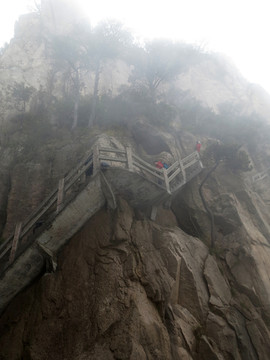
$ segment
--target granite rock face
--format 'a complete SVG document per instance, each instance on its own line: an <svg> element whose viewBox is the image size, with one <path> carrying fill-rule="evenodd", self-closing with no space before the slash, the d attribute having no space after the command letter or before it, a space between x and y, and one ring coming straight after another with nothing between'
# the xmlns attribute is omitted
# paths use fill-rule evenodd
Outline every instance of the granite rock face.
<svg viewBox="0 0 270 360"><path fill-rule="evenodd" d="M176 219L165 227L137 215L124 200L119 199L118 207L113 213L105 209L95 215L71 240L59 257L57 272L46 275L14 299L2 316L0 322L0 338L1 358L10 360L19 358L48 359L145 359L268 359L269 350L269 324L262 308L267 305L266 283L257 284L256 276L248 288L241 276L243 266L256 267L256 259L249 256L246 260L236 254L232 260L229 255L225 259L210 254L207 246L198 238L188 235L176 226ZM235 272L236 261L238 268Z"/></svg>
<svg viewBox="0 0 270 360"><path fill-rule="evenodd" d="M182 189L172 201L171 208L159 206L155 222L149 220L149 209L133 209L122 197L118 198L118 207L114 211L104 208L85 224L59 255L57 272L43 276L13 300L0 317L0 346L2 359L92 359L255 359L268 359L269 350L270 325L269 287L269 209L267 181L260 185L260 194L266 193L263 199L241 174L233 174L223 163L212 175L204 186L204 195L215 219L215 239L214 248L210 250L210 222L199 195L198 188L204 176L204 172L195 178ZM31 161L16 165L10 174L8 170L11 163L9 153L5 156L6 169L2 168L3 174L12 175L7 183L9 190L7 198L2 200L6 213L5 234L11 233L17 219L36 207L50 187L57 185L56 179L63 175L91 143L86 136L79 145L63 144L50 160L44 155L35 164ZM121 148L121 141L102 134L99 138L102 145ZM18 206L23 197L25 204Z"/></svg>

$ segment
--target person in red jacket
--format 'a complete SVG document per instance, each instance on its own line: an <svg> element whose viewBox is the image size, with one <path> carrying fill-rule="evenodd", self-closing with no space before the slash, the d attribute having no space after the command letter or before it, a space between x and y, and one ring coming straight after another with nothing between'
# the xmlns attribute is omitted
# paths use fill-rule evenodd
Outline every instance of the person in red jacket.
<svg viewBox="0 0 270 360"><path fill-rule="evenodd" d="M155 163L156 168L160 169L164 168L164 166L162 162L161 161L161 160L157 161ZM157 181L160 186L162 183L161 179L158 179Z"/></svg>
<svg viewBox="0 0 270 360"><path fill-rule="evenodd" d="M202 142L198 141L196 143L196 150L199 154L201 147L201 143Z"/></svg>
<svg viewBox="0 0 270 360"><path fill-rule="evenodd" d="M164 167L163 163L159 160L160 161L156 161L155 164L156 168L161 169Z"/></svg>

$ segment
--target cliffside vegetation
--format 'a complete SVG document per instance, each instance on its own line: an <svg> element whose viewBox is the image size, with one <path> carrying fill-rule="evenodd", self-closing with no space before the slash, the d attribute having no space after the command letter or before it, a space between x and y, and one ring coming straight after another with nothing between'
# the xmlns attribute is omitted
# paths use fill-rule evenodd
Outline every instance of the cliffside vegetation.
<svg viewBox="0 0 270 360"><path fill-rule="evenodd" d="M225 159L233 171L246 171L250 169L248 156L241 147L256 152L256 144L265 140L269 133L269 126L257 115L243 115L243 109L240 105L222 104L218 112L205 107L188 92L176 88L174 80L189 69L212 56L191 45L162 40L157 40L140 45L136 44L132 36L121 24L114 22L105 22L93 28L86 24L74 26L67 35L46 34L46 40L40 34L40 41L46 41L46 50L50 57L51 69L47 81L47 87L40 86L39 90L24 82L16 82L8 88L10 96L13 100L17 114L9 117L8 122L3 122L0 140L1 148L13 152L14 162L27 162L44 156L49 159L54 157L53 152L60 146L70 142L81 142L86 133L90 138L104 131L112 134L123 133L130 138L138 121L143 121L173 134L181 141L181 135L188 131L198 138L213 138L220 142L218 148L213 144L203 152L203 161L206 167ZM118 60L128 65L129 70L128 83L120 86L113 94L111 90L100 89L100 77L107 67L114 67ZM56 84L61 91L55 94ZM87 86L91 93L85 92Z"/></svg>
<svg viewBox="0 0 270 360"><path fill-rule="evenodd" d="M236 105L230 104L221 104L217 113L204 106L190 94L186 91L175 88L174 80L187 70L211 56L200 49L190 45L163 40L157 40L140 45L135 43L131 35L121 24L113 22L107 22L92 28L87 25L76 25L68 34L56 36L52 34L46 35L46 46L51 58L52 66L47 88L36 89L26 83L20 82L10 86L9 90L15 104L18 114L10 120L8 125L2 123L1 142L11 133L16 131L16 122L20 122L20 131L27 127L30 117L33 123L45 119L49 126L73 130L78 127L82 128L94 126L99 126L107 128L115 126L129 126L140 118L144 118L151 123L168 127L176 121L180 122L183 130L190 131L198 136L209 136L223 141L246 145L255 148L257 142L267 138L269 130L263 119L257 114L245 115L240 103ZM127 85L122 85L114 94L109 90L100 89L100 75L106 66L120 60L128 64L130 71ZM61 94L57 96L54 93L55 82L61 80ZM85 94L87 79L93 84L89 94ZM40 41L44 41L41 35ZM12 130L7 129L12 126Z"/></svg>

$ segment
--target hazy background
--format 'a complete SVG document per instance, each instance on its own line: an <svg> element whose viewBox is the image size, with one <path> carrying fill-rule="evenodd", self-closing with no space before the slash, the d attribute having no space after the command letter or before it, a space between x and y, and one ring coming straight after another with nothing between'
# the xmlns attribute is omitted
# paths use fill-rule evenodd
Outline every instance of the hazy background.
<svg viewBox="0 0 270 360"><path fill-rule="evenodd" d="M265 0L183 0L168 0L164 1L144 0L139 0L135 2L124 0L100 0L96 1L82 0L75 1L82 9L84 16L89 18L93 25L105 18L111 18L118 19L122 22L140 39L144 38L151 39L155 37L161 37L193 43L201 46L210 51L222 52L230 58L248 81L261 84L270 94L270 73L269 68L270 60L269 37L270 32L269 9L269 2ZM14 24L20 15L29 12L35 8L35 0L10 0L1 4L0 21L0 46L9 41L13 35ZM68 4L72 0L66 0Z"/></svg>

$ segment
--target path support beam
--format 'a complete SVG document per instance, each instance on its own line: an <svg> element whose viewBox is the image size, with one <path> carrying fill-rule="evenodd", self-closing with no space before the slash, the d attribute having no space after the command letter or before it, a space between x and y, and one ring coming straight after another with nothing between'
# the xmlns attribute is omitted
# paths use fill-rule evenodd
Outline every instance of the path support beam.
<svg viewBox="0 0 270 360"><path fill-rule="evenodd" d="M93 175L97 175L95 174L99 171L100 167L99 152L99 148L97 143L93 148Z"/></svg>
<svg viewBox="0 0 270 360"><path fill-rule="evenodd" d="M168 178L167 170L164 168L162 168L163 172L164 180L166 189L169 194L171 194L169 181Z"/></svg>
<svg viewBox="0 0 270 360"><path fill-rule="evenodd" d="M57 269L57 258L55 254L49 249L45 246L37 241L38 246L41 250L41 254L45 256L45 260L46 270L47 273L55 272Z"/></svg>
<svg viewBox="0 0 270 360"><path fill-rule="evenodd" d="M185 185L186 181L186 175L185 168L184 168L180 153L178 149L176 149L177 159L178 157L179 167L180 167L183 178L183 182Z"/></svg>
<svg viewBox="0 0 270 360"><path fill-rule="evenodd" d="M64 198L64 193L65 179L63 178L64 179L60 179L58 185L58 189L57 202L57 206L56 213L58 214L62 207Z"/></svg>
<svg viewBox="0 0 270 360"><path fill-rule="evenodd" d="M16 252L17 249L20 236L22 227L22 222L18 222L16 226L14 236L13 238L11 250L9 260L10 265L14 260Z"/></svg>
<svg viewBox="0 0 270 360"><path fill-rule="evenodd" d="M127 147L126 148L127 162L129 171L133 171L133 165L132 154L132 150L130 146L129 146Z"/></svg>

